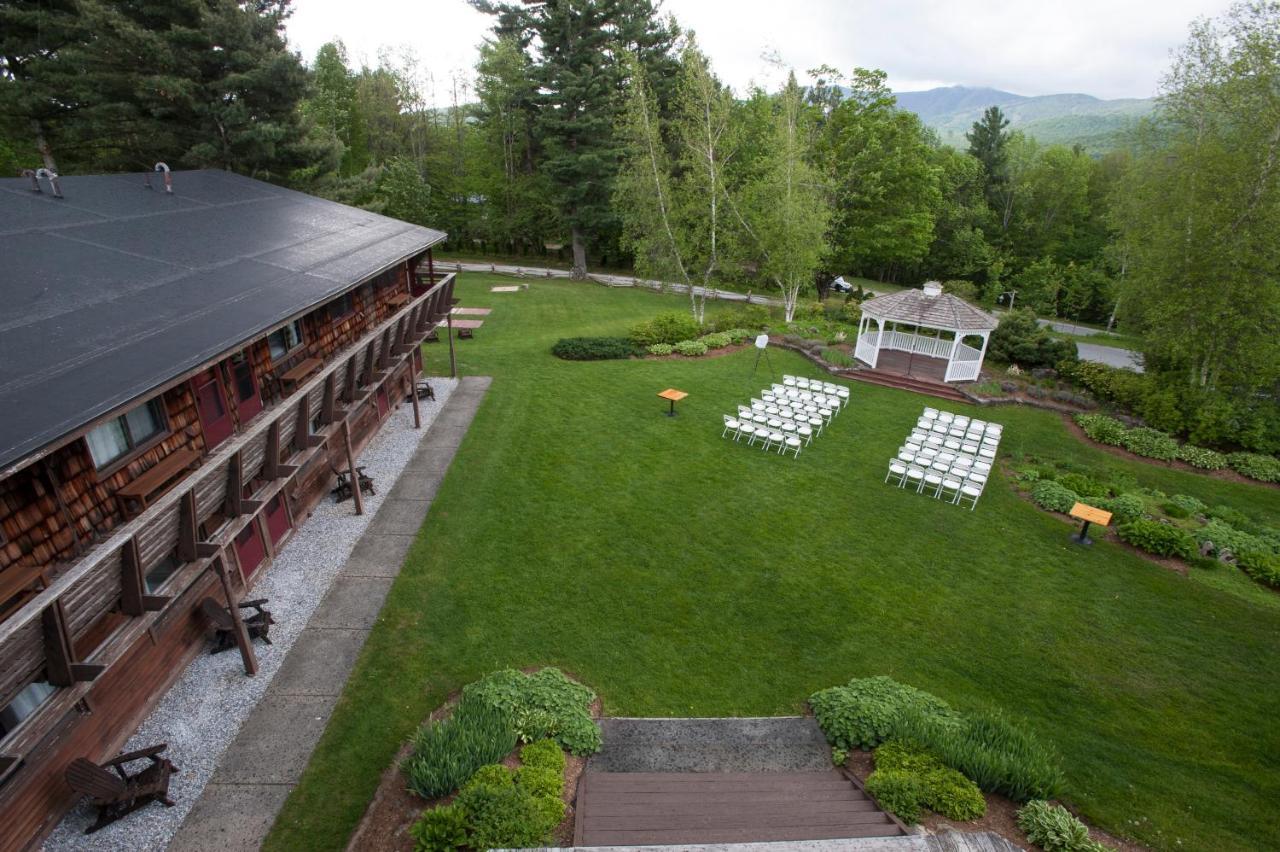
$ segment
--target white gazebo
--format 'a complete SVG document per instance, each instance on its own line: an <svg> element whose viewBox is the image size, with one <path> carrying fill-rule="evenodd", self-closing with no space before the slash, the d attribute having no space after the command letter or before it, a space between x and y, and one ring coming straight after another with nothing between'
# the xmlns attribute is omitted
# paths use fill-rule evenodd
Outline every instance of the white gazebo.
<svg viewBox="0 0 1280 852"><path fill-rule="evenodd" d="M910 289L869 299L861 305L862 315L855 351L856 358L874 369L878 367L893 372L923 373L946 382L974 381L978 378L991 332L999 324L995 317L942 290L939 282L926 282L922 289ZM902 355L881 353L907 353Z"/></svg>

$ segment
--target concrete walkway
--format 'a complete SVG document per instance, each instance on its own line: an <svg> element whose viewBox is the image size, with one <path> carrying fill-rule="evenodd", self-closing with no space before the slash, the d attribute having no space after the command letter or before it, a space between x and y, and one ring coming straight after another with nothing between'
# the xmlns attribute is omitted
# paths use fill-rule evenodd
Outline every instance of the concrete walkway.
<svg viewBox="0 0 1280 852"><path fill-rule="evenodd" d="M168 849L173 850L258 850L291 790L296 786L383 605L386 596L425 517L438 488L489 386L490 378L464 377L435 421L300 636L264 696L244 724Z"/></svg>
<svg viewBox="0 0 1280 852"><path fill-rule="evenodd" d="M606 718L601 721L603 748L588 760L587 772L747 772L824 771L832 769L830 747L813 717L728 718Z"/></svg>

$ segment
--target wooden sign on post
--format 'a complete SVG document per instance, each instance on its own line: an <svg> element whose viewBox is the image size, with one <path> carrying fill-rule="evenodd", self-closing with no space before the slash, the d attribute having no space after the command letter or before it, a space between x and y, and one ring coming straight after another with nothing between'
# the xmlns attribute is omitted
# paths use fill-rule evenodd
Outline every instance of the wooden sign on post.
<svg viewBox="0 0 1280 852"><path fill-rule="evenodd" d="M1095 523L1105 527L1111 523L1113 513L1076 501L1069 513L1071 517L1082 521L1082 526L1078 533L1072 535L1072 540L1083 545L1089 545L1093 543L1088 537L1088 530L1091 523Z"/></svg>

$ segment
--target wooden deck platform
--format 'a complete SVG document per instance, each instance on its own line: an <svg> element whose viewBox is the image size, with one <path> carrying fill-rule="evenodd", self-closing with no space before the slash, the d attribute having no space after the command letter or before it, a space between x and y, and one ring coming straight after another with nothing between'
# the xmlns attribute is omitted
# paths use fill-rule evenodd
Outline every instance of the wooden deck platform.
<svg viewBox="0 0 1280 852"><path fill-rule="evenodd" d="M902 836L907 833L900 824L882 810L842 772L833 770L798 772L585 772L579 782L576 807L575 846L627 846L812 840Z"/></svg>

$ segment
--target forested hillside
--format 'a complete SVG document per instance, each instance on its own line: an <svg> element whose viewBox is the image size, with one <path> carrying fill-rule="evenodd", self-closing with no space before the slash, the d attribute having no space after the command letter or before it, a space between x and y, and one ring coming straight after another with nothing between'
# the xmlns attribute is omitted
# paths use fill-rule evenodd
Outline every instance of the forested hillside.
<svg viewBox="0 0 1280 852"><path fill-rule="evenodd" d="M559 0L538 4L470 0L494 22L471 73L436 83L434 99L413 53L383 54L375 64L356 66L338 41L305 60L290 51L283 34L289 1L186 0L171 4L121 4L104 0L12 0L0 7L0 166L11 172L40 166L72 173L194 167L224 167L448 231L452 250L532 257L565 256L580 274L601 266L630 267L674 281L781 292L792 305L837 273L913 285L932 277L977 302L1015 302L1042 315L1120 324L1143 339L1153 389L1136 408L1152 423L1204 440L1280 449L1280 138L1280 6L1257 0L1195 25L1172 63L1149 117L1142 102L1100 102L1080 96L988 103L1007 94L954 89L895 98L882 70L830 68L817 56L777 91L733 91L717 77L712 57L650 0ZM1026 131L1078 119L1135 121L1124 147L1099 157L1078 146L1049 144ZM906 106L963 133L943 139Z"/></svg>

